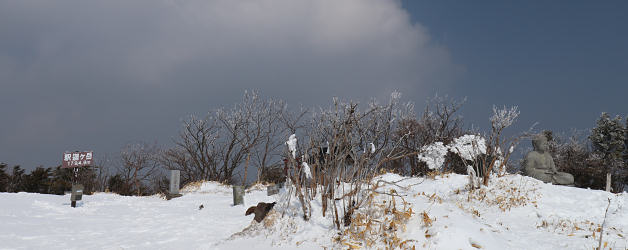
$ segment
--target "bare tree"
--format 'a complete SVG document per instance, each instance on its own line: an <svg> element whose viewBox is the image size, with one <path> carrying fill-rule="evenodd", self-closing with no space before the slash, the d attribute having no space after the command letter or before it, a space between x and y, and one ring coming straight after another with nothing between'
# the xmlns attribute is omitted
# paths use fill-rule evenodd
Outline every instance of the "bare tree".
<svg viewBox="0 0 628 250"><path fill-rule="evenodd" d="M261 124L262 131L259 142L252 150L254 157L254 163L257 167L257 181L261 181L261 178L267 176L270 170L269 166L277 166L281 159L281 154L283 151L283 140L287 134L298 129L300 120L307 111L303 111L297 115L289 111L284 101L270 99L262 102L261 107L256 110L262 115Z"/></svg>
<svg viewBox="0 0 628 250"><path fill-rule="evenodd" d="M287 111L285 103L271 99L267 100L260 99L257 93L246 91L242 101L230 109L222 108L210 113L203 119L192 117L184 122L184 128L175 142L176 146L161 153L161 162L168 168L181 170L184 181L211 180L225 182L232 182L236 169L242 165L249 155L253 156L254 164L263 171L275 160L281 143L279 137L286 129L282 125L282 117L286 116Z"/></svg>
<svg viewBox="0 0 628 250"><path fill-rule="evenodd" d="M222 137L219 141L220 148L222 149L219 153L219 159L221 166L219 175L221 180L227 181L231 181L235 171L244 161L247 155L253 151L254 147L261 143L267 134L265 128L269 103L262 101L256 93L246 91L242 102L237 104L231 110L219 109L216 113L216 119L220 124L221 133Z"/></svg>
<svg viewBox="0 0 628 250"><path fill-rule="evenodd" d="M106 191L107 185L107 181L110 175L111 169L114 163L111 157L106 154L97 157L95 161L95 169L96 175L95 186L95 190L102 192Z"/></svg>
<svg viewBox="0 0 628 250"><path fill-rule="evenodd" d="M166 169L180 170L182 175L182 183L187 183L192 181L207 180L220 180L218 165L218 154L217 141L219 138L219 125L213 116L209 115L203 119L192 116L187 120L184 121L184 125L179 137L175 142L175 147L161 152L160 162Z"/></svg>
<svg viewBox="0 0 628 250"><path fill-rule="evenodd" d="M491 172L495 169L505 171L505 167L515 147L523 136L519 136L509 140L502 139L502 134L504 129L511 126L520 113L517 106L509 108L505 107L499 109L493 105L493 114L490 118L491 126L491 132L488 138L485 156L479 160L482 166L483 185L488 185Z"/></svg>
<svg viewBox="0 0 628 250"><path fill-rule="evenodd" d="M157 157L158 149L156 144L150 145L143 143L139 143L137 144L129 144L122 149L121 154L122 165L120 170L125 178L127 185L132 181L135 187L135 191L138 195L142 195L141 184L142 182L147 180L157 171L159 166Z"/></svg>

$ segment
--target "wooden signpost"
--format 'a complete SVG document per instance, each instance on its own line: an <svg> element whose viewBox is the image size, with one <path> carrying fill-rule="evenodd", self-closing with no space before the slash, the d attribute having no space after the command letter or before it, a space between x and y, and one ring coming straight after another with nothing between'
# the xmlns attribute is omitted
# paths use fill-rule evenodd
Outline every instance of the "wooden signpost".
<svg viewBox="0 0 628 250"><path fill-rule="evenodd" d="M82 152L77 151L73 152L65 152L63 155L62 168L72 168L73 170L72 184L71 203L71 207L76 207L76 201L82 200L82 196L84 187L82 184L78 183L78 177L79 169L83 167L92 166L93 160L93 151L88 151Z"/></svg>

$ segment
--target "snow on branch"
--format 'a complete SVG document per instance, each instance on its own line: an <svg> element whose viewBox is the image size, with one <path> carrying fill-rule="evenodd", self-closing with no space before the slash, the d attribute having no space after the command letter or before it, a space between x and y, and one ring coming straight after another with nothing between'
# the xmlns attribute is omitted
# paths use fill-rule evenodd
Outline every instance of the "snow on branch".
<svg viewBox="0 0 628 250"><path fill-rule="evenodd" d="M291 134L287 142L286 143L290 152L291 153L293 158L296 158L296 153L297 139L295 134Z"/></svg>
<svg viewBox="0 0 628 250"><path fill-rule="evenodd" d="M520 113L517 106L514 106L509 109L505 106L500 109L499 109L495 106L493 106L493 115L490 119L491 123L493 127L500 128L502 129L510 126L518 116Z"/></svg>
<svg viewBox="0 0 628 250"><path fill-rule="evenodd" d="M436 142L422 147L421 152L418 156L418 160L425 162L430 169L441 169L445 161L445 157L448 152L451 152L458 155L464 159L470 161L474 160L477 157L482 154L486 154L486 140L482 137L478 135L463 135L453 140L453 142L448 145L444 145L443 142Z"/></svg>
<svg viewBox="0 0 628 250"><path fill-rule="evenodd" d="M448 147L441 142L435 142L435 143L421 147L421 152L418 156L418 160L425 162L430 169L440 169L445 161L445 156L448 151Z"/></svg>

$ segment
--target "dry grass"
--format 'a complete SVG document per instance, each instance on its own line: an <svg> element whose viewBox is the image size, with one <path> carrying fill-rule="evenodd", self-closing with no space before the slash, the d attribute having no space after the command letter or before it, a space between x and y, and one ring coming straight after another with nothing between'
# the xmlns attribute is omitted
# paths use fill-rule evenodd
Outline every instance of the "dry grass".
<svg viewBox="0 0 628 250"><path fill-rule="evenodd" d="M246 189L246 192L249 193L253 191L265 191L266 189L270 184L260 183L261 182L256 182Z"/></svg>
<svg viewBox="0 0 628 250"><path fill-rule="evenodd" d="M414 213L409 203L405 201L402 197L395 196L397 193L395 189L390 189L389 195L372 192L365 207L356 211L353 216L351 225L341 232L341 236L336 239L344 246L352 249L359 248L407 249L414 249L413 240L405 240L400 238L398 234L406 231L406 225L408 221Z"/></svg>
<svg viewBox="0 0 628 250"><path fill-rule="evenodd" d="M422 219L424 227L431 227L433 222L433 219L429 217L429 216L425 210L423 213L422 211Z"/></svg>
<svg viewBox="0 0 628 250"><path fill-rule="evenodd" d="M550 217L541 221L542 222L537 223L537 228L549 231L560 233L570 237L581 237L594 239L599 239L600 234L602 230L601 224L587 220L579 221L573 219L567 218ZM614 227L605 228L605 234L613 234L623 238L621 231Z"/></svg>
<svg viewBox="0 0 628 250"><path fill-rule="evenodd" d="M494 183L488 187L483 186L482 188L469 190L466 195L466 199L458 204L458 206L473 213L479 216L479 212L471 211L472 205L474 203L481 203L496 207L505 212L513 208L520 207L528 205L537 206L537 201L540 197L538 192L536 186L524 184L516 181L503 178L493 178ZM457 190L453 193L459 195L463 193L463 191ZM467 210L465 205L470 205Z"/></svg>
<svg viewBox="0 0 628 250"><path fill-rule="evenodd" d="M182 188L180 189L183 190L199 190L201 186L204 181L195 181L187 184Z"/></svg>
<svg viewBox="0 0 628 250"><path fill-rule="evenodd" d="M256 221L252 220L250 224L240 232L235 233L228 238L230 240L234 240L240 238L245 238L257 236L262 234L269 235L276 234L280 234L283 240L288 240L290 235L296 233L296 226L294 225L294 221L290 220L284 221L284 223L277 223L282 220L280 213L273 209L267 215L262 222L258 223ZM291 230L286 230L289 228Z"/></svg>
<svg viewBox="0 0 628 250"><path fill-rule="evenodd" d="M433 180L437 178L435 177L445 178L449 178L453 171L431 171L426 174L426 177Z"/></svg>

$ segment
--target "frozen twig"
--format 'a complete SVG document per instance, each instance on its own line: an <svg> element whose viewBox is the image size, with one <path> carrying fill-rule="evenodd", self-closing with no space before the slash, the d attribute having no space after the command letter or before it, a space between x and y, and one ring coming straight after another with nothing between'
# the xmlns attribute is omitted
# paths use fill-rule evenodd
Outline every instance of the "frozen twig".
<svg viewBox="0 0 628 250"><path fill-rule="evenodd" d="M604 218L603 222L601 226L600 233L599 244L597 249L600 250L602 249L602 244L603 234L604 228L608 213L608 209L609 209L611 203L611 199L609 197L608 199L608 204L606 209Z"/></svg>

